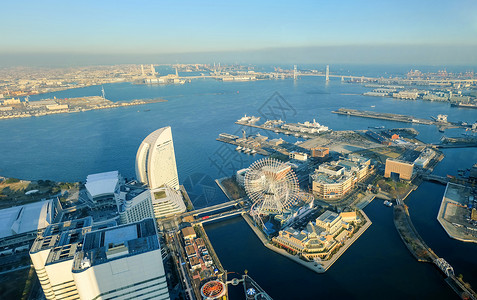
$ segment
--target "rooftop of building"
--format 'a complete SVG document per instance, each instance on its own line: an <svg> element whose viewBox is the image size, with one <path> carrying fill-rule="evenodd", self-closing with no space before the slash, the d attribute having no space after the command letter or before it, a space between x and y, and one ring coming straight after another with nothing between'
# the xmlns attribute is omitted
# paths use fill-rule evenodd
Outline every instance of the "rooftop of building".
<svg viewBox="0 0 477 300"><path fill-rule="evenodd" d="M46 228L53 220L53 210L54 200L47 200L8 208L0 210L0 238L11 236L16 234L20 234Z"/></svg>
<svg viewBox="0 0 477 300"><path fill-rule="evenodd" d="M151 145L156 143L156 142L161 136L161 135L167 131L171 132L171 127L169 126L167 126L156 130L148 135L143 141L143 143L146 143Z"/></svg>
<svg viewBox="0 0 477 300"><path fill-rule="evenodd" d="M312 151L321 152L325 153L323 152L329 152L329 148L323 147L313 147L309 149Z"/></svg>
<svg viewBox="0 0 477 300"><path fill-rule="evenodd" d="M62 247L75 243L82 242L85 233L91 230L92 218L87 216L86 218L68 221L60 223L51 224L37 237L33 244L31 248L30 253L35 253L43 250L56 248L60 249Z"/></svg>
<svg viewBox="0 0 477 300"><path fill-rule="evenodd" d="M120 180L120 176L118 171L110 171L112 172L107 172L88 175L87 177L85 186L87 190L92 197L108 194L113 194L115 191L118 184Z"/></svg>
<svg viewBox="0 0 477 300"><path fill-rule="evenodd" d="M296 151L291 151L290 154L292 154L293 152L293 154L308 155L307 153Z"/></svg>
<svg viewBox="0 0 477 300"><path fill-rule="evenodd" d="M342 166L334 165L327 163L325 163L320 165L320 168L331 170L336 172L341 170L343 168Z"/></svg>
<svg viewBox="0 0 477 300"><path fill-rule="evenodd" d="M191 236L195 236L196 234L194 230L191 226L190 226L183 228L181 231L185 239L186 238L187 238Z"/></svg>
<svg viewBox="0 0 477 300"><path fill-rule="evenodd" d="M284 233L292 236L297 239L301 241L307 238L307 233L304 231L299 231L295 229L292 227L288 227L283 230Z"/></svg>
<svg viewBox="0 0 477 300"><path fill-rule="evenodd" d="M171 197L175 196L176 195L180 195L180 192L177 191L173 189L166 185L152 190L151 191L153 195L153 199L159 201L169 201Z"/></svg>
<svg viewBox="0 0 477 300"><path fill-rule="evenodd" d="M357 216L357 215L356 211L351 211L353 212L343 212L339 214L343 217L341 218L356 218Z"/></svg>
<svg viewBox="0 0 477 300"><path fill-rule="evenodd" d="M348 156L348 160L355 161L353 162L358 162L362 164L368 164L370 163L370 159L357 154L349 154Z"/></svg>
<svg viewBox="0 0 477 300"><path fill-rule="evenodd" d="M339 216L337 213L327 210L317 218L317 221L320 221L326 223L331 223L339 217Z"/></svg>
<svg viewBox="0 0 477 300"><path fill-rule="evenodd" d="M354 162L349 160L342 160L342 159L337 161L337 165L341 166L349 170L353 168L359 168L360 164L358 162Z"/></svg>
<svg viewBox="0 0 477 300"><path fill-rule="evenodd" d="M102 264L121 257L137 255L143 253L160 249L159 241L157 235L155 221L151 217L138 222L115 227L107 228L90 232L85 235L82 251L78 252L74 259L73 268L73 272L80 272L92 266Z"/></svg>
<svg viewBox="0 0 477 300"><path fill-rule="evenodd" d="M387 157L386 162L390 161L392 162L396 162L409 165L411 166L414 165L412 162L407 161L394 158L388 158Z"/></svg>
<svg viewBox="0 0 477 300"><path fill-rule="evenodd" d="M350 176L345 174L336 176L321 172L316 172L313 174L311 174L313 181L324 184L337 184L345 181L348 180Z"/></svg>
<svg viewBox="0 0 477 300"><path fill-rule="evenodd" d="M73 258L78 251L80 251L86 234L92 231L99 230L116 226L116 222L112 221L104 222L92 225L92 217L86 217L86 218L53 224L47 227L43 232L34 242L30 251L30 253L35 253L47 249L51 249L45 264L52 264Z"/></svg>

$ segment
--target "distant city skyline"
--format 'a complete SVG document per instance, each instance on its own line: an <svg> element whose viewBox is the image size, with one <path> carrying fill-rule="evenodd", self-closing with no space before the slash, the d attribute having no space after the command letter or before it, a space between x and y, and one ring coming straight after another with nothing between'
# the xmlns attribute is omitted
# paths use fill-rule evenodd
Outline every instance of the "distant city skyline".
<svg viewBox="0 0 477 300"><path fill-rule="evenodd" d="M337 63L414 63L424 60L424 63L477 64L477 2L470 0L442 1L380 1L374 0L363 2L347 0L336 2L313 1L283 2L264 1L257 3L250 1L232 2L197 2L191 1L171 2L85 1L79 2L43 1L5 2L2 6L3 15L0 21L2 29L2 45L0 49L0 66L40 60L45 64L53 64L56 58L61 65L62 58L67 64L84 63L100 63L102 55L110 63L139 63L141 56L157 59L153 63L196 62L208 63L216 58L225 62L275 62L320 63L324 62Z"/></svg>

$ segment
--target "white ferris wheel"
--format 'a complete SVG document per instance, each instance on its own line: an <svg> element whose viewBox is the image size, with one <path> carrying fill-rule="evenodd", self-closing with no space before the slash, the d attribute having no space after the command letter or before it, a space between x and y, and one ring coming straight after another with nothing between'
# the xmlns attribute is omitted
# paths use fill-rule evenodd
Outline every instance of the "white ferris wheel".
<svg viewBox="0 0 477 300"><path fill-rule="evenodd" d="M246 192L253 204L251 208L251 214L255 216L278 213L282 213L286 209L290 207L297 199L299 195L299 186L297 178L290 165L284 163L278 160L270 158L264 158L254 162L246 173L244 182Z"/></svg>

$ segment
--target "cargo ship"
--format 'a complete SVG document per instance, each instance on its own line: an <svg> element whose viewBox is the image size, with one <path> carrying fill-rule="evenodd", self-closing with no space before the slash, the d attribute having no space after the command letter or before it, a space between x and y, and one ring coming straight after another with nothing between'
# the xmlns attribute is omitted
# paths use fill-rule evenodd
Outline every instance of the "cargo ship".
<svg viewBox="0 0 477 300"><path fill-rule="evenodd" d="M473 104L457 103L451 103L451 107L457 107L466 108L470 108L477 109L477 104Z"/></svg>

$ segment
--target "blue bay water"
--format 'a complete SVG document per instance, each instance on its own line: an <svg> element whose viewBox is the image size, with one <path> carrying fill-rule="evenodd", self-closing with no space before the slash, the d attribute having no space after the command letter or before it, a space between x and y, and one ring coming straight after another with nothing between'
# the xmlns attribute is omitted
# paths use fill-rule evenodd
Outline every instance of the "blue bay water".
<svg viewBox="0 0 477 300"><path fill-rule="evenodd" d="M122 83L104 85L107 98L114 101L161 97L169 101L140 106L0 121L0 175L28 179L47 179L63 181L84 181L88 174L118 169L125 177L134 177L134 162L138 146L149 133L169 124L172 128L179 178L182 184L196 174L214 179L228 175L262 157L237 153L232 146L215 141L221 132L241 134L240 129L234 122L243 115L259 115L268 99L277 93L288 103L289 109L284 116L286 121L294 122L314 119L334 130L366 129L370 126L413 127L420 132L419 139L428 142L438 142L442 136L459 136L463 130L452 130L442 134L433 126L428 126L343 116L330 113L340 107L407 114L425 118L443 113L452 121L476 122L477 111L452 108L448 104L417 101L404 101L378 97L367 97L360 95L369 88L333 80L326 84L323 79L306 77L297 81L289 80L245 82L224 82L202 79L183 85L151 86ZM320 296L357 299L400 298L451 299L456 297L445 283L440 273L431 265L416 262L401 241L392 223L392 211L376 201L366 209L373 223L369 230L350 248L326 274L315 274L263 247L243 221L239 218L208 226L207 231L225 267L230 271L241 272L245 269L276 299L312 299ZM409 199L410 210L416 227L435 252L448 260L472 285L477 286L477 274L476 245L462 243L448 238L435 219L444 187L425 182ZM468 168L477 161L477 150L470 148L445 150L446 157L434 172L439 175L456 174L458 168ZM35 96L30 99L57 98L99 95L102 87L94 86ZM205 202L197 202L198 206L224 201L225 197L217 191ZM239 299L241 290L231 289L232 299ZM295 137L286 137L289 142L297 141ZM281 137L273 133L260 132L275 137Z"/></svg>

